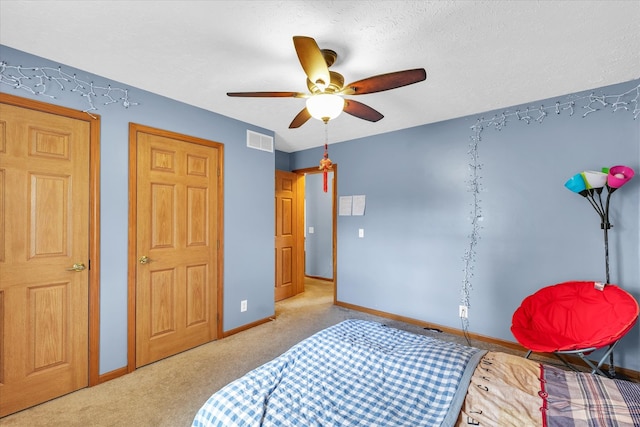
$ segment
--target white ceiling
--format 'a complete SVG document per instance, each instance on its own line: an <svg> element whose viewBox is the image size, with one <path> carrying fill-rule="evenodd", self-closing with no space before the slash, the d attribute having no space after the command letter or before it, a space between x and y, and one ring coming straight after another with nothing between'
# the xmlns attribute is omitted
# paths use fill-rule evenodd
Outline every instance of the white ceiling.
<svg viewBox="0 0 640 427"><path fill-rule="evenodd" d="M640 78L640 1L473 1L469 0L413 1L88 1L26 1L0 0L0 43L27 52L275 131L277 149L290 152L324 144L324 124L312 119L298 129L287 129L292 119L304 106L304 99L282 98L227 98L228 91L307 91L304 73L299 63L291 40L294 35L312 36L320 47L337 51L338 59L331 69L342 73L347 83L379 74L413 68L426 68L427 81L389 91L353 97L386 115L376 124L343 114L329 123L329 143L333 143L473 114Z"/></svg>

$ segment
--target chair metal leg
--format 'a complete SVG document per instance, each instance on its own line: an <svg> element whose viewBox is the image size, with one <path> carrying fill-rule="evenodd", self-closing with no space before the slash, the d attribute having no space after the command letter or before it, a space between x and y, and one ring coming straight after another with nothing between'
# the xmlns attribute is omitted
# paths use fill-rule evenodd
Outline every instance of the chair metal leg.
<svg viewBox="0 0 640 427"><path fill-rule="evenodd" d="M611 378L615 378L616 375L614 361L614 354L610 345L611 350L609 356L609 367L608 371L610 379Z"/></svg>
<svg viewBox="0 0 640 427"><path fill-rule="evenodd" d="M614 361L613 351L615 347L619 341L617 341L610 345L605 353L599 362L597 366L599 369L607 358L609 358L609 366L608 373L605 375L611 378L615 378L616 375Z"/></svg>
<svg viewBox="0 0 640 427"><path fill-rule="evenodd" d="M602 361L596 366L582 353L577 353L580 358L592 369L591 374L597 373L601 375L606 377L607 376L600 368Z"/></svg>
<svg viewBox="0 0 640 427"><path fill-rule="evenodd" d="M575 371L580 372L560 355L572 354L576 355L582 359L591 370L591 374L598 374L606 377L613 378L615 377L615 368L613 364L613 351L619 340L610 345L600 360L596 364L587 358L587 355L597 348L591 348L568 351L562 351L554 352L557 358L561 360L566 366ZM607 374L600 369L608 357L610 361L609 370Z"/></svg>
<svg viewBox="0 0 640 427"><path fill-rule="evenodd" d="M567 367L573 371L577 372L581 372L579 370L572 365L564 358L557 352L552 353Z"/></svg>

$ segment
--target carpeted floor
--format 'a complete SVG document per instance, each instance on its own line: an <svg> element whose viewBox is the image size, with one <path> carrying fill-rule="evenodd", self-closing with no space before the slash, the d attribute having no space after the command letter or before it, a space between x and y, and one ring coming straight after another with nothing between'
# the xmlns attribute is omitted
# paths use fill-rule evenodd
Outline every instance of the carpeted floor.
<svg viewBox="0 0 640 427"><path fill-rule="evenodd" d="M419 327L350 310L333 305L332 283L318 280L307 279L304 293L276 304L276 320L270 322L221 340L206 344L196 348L141 368L132 373L97 386L81 390L1 419L0 427L113 426L155 426L188 427L198 409L212 393L247 372L281 354L294 344L320 330L350 318L365 319L379 321L390 326L447 340L465 343L464 338L425 330ZM513 352L508 349L474 342L474 346L508 352Z"/></svg>

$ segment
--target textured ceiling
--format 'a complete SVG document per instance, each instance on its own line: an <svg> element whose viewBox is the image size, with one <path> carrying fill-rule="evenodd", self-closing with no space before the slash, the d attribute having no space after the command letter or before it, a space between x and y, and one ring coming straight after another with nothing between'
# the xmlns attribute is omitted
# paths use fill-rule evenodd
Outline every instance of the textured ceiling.
<svg viewBox="0 0 640 427"><path fill-rule="evenodd" d="M313 119L298 129L287 129L292 119L304 106L304 99L282 98L227 98L227 91L307 91L304 76L291 40L295 34L313 37L320 47L337 51L338 59L331 69L342 73L348 82L388 72L421 67L427 70L427 81L390 91L353 97L386 115L380 122L372 123L344 114L329 123L329 143L338 142L511 106L640 78L640 1L256 1L24 1L0 0L0 43L27 52L275 131L277 149L290 152L324 144L324 124Z"/></svg>

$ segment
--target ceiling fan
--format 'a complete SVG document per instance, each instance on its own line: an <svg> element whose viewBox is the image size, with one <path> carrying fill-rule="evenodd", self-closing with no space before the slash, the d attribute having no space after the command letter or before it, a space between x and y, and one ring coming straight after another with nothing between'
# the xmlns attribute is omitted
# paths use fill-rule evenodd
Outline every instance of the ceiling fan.
<svg viewBox="0 0 640 427"><path fill-rule="evenodd" d="M307 86L310 93L290 92L227 92L229 97L282 97L307 98L307 105L292 121L288 128L298 128L308 121L312 117L318 118L326 123L335 117L343 111L353 116L373 122L377 122L384 117L380 112L362 103L342 97L345 95L358 95L367 94L389 90L416 83L426 79L426 71L422 68L399 71L370 77L345 85L343 75L328 69L337 60L337 52L327 49L320 49L313 38L304 36L294 36L293 41L296 52L302 67L307 77Z"/></svg>

